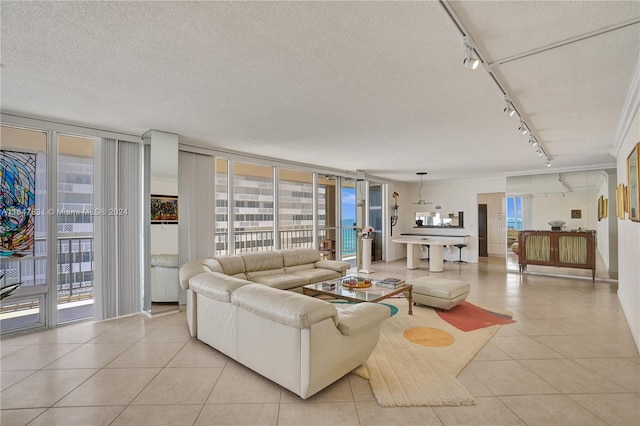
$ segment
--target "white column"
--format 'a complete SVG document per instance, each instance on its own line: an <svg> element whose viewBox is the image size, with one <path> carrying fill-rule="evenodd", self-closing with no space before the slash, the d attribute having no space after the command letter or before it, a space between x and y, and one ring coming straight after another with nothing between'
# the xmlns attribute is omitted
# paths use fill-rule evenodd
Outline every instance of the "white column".
<svg viewBox="0 0 640 426"><path fill-rule="evenodd" d="M407 269L418 269L420 265L420 251L419 253L420 243L413 244L411 243L407 243Z"/></svg>
<svg viewBox="0 0 640 426"><path fill-rule="evenodd" d="M430 243L430 253L429 268L430 272L443 272L443 244L438 244Z"/></svg>
<svg viewBox="0 0 640 426"><path fill-rule="evenodd" d="M374 272L371 267L372 247L372 238L361 238L362 244L362 269L358 272L369 274Z"/></svg>

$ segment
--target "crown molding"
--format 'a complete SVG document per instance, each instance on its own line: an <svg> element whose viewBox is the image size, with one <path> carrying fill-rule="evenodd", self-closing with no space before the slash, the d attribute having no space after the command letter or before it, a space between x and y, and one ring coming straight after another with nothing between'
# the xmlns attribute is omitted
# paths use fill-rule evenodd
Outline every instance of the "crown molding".
<svg viewBox="0 0 640 426"><path fill-rule="evenodd" d="M623 108L621 114L614 141L613 155L617 158L621 147L626 137L638 111L640 104L640 54L636 61L636 62Z"/></svg>

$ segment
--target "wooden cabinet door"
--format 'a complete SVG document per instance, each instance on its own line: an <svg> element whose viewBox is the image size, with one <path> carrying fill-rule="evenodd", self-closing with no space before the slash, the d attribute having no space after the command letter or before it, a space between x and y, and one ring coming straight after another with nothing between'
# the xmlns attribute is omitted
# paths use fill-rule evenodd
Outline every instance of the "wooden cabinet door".
<svg viewBox="0 0 640 426"><path fill-rule="evenodd" d="M505 219L503 215L493 214L495 215L488 215L487 222L487 245L488 253L491 254L503 256L506 254L506 238Z"/></svg>
<svg viewBox="0 0 640 426"><path fill-rule="evenodd" d="M486 201L488 208L488 214L506 214L506 197L505 193L486 193Z"/></svg>
<svg viewBox="0 0 640 426"><path fill-rule="evenodd" d="M579 234L559 234L555 236L556 240L555 247L555 258L556 266L569 267L591 268L594 264L595 241L593 237L589 235Z"/></svg>
<svg viewBox="0 0 640 426"><path fill-rule="evenodd" d="M519 252L521 259L520 264L534 264L539 265L554 266L555 262L553 246L554 242L552 233L528 233L524 231L520 233Z"/></svg>

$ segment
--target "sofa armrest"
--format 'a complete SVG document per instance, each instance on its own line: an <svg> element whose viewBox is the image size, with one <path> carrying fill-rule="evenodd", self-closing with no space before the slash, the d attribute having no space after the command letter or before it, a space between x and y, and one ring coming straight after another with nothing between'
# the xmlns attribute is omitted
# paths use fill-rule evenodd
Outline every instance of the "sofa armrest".
<svg viewBox="0 0 640 426"><path fill-rule="evenodd" d="M352 305L346 308L338 310L338 320L339 318L338 329L345 335L355 335L372 327L377 325L384 320L390 317L391 311L387 306L374 303L365 302Z"/></svg>
<svg viewBox="0 0 640 426"><path fill-rule="evenodd" d="M194 276L207 271L207 268L199 261L193 261L184 264L179 271L179 280L181 287L185 290L189 290L189 280Z"/></svg>
<svg viewBox="0 0 640 426"><path fill-rule="evenodd" d="M234 291L231 295L231 302L239 308L275 322L299 329L309 328L314 324L330 317L336 325L338 320L336 307L332 304L325 301L293 292L273 288L260 284L248 284Z"/></svg>
<svg viewBox="0 0 640 426"><path fill-rule="evenodd" d="M212 299L230 303L231 301L231 294L236 290L246 285L251 285L250 281L228 276L224 274L216 272L204 272L192 277L189 281L189 288L195 292Z"/></svg>
<svg viewBox="0 0 640 426"><path fill-rule="evenodd" d="M349 263L340 261L332 260L322 260L315 262L315 267L320 268L333 270L337 272L343 273L347 271L351 266Z"/></svg>

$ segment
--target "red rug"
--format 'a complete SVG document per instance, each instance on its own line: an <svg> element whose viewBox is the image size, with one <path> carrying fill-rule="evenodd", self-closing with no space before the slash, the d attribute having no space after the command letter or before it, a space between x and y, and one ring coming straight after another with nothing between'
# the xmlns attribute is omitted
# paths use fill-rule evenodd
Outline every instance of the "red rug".
<svg viewBox="0 0 640 426"><path fill-rule="evenodd" d="M494 325L501 325L516 322L511 319L511 315L489 311L481 308L468 302L464 301L448 311L444 310L436 309L437 314L445 321L459 329L466 332Z"/></svg>

